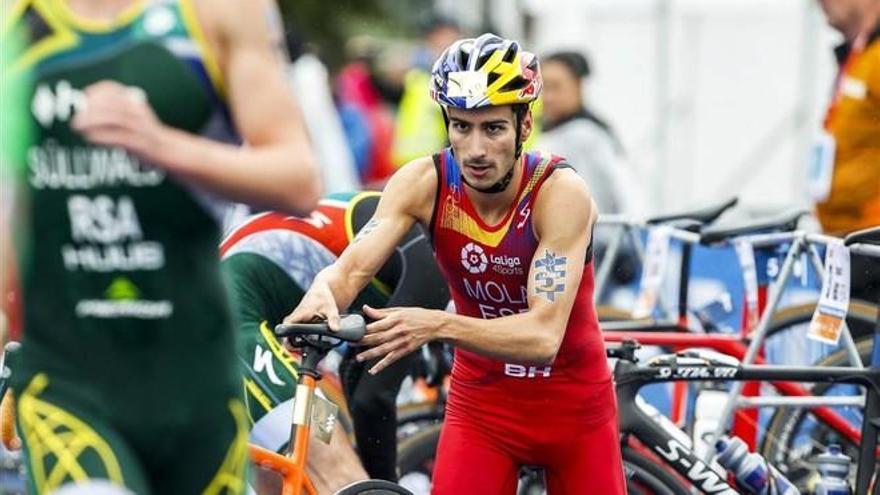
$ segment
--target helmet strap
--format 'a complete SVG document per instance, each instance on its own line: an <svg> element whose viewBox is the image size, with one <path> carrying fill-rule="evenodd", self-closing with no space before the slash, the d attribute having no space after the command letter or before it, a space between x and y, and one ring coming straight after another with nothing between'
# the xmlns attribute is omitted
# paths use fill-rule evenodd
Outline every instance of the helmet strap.
<svg viewBox="0 0 880 495"><path fill-rule="evenodd" d="M529 107L528 104L516 104L513 109L516 123L515 150L515 159L519 159L522 152L522 146L523 144L521 139L522 129L522 122Z"/></svg>

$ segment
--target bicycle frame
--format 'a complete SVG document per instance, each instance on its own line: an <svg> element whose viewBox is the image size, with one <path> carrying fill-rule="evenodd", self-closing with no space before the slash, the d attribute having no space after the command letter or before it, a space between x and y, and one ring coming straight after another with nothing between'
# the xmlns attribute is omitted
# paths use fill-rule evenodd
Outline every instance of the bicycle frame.
<svg viewBox="0 0 880 495"><path fill-rule="evenodd" d="M640 344L667 347L675 351L679 351L691 348L708 348L741 360L745 357L747 348L740 337L731 335L697 334L688 334L669 332L615 332L606 334L605 343L619 343L629 340L637 340ZM794 398L813 398L812 402L793 400L787 402L774 401L777 406L787 405L818 406L810 409L814 415L843 436L858 445L862 433L839 413L830 408L831 402L828 398L812 396L806 388L796 383L789 382L771 381L770 383L780 394ZM846 403L836 403L832 405L864 405L864 400L859 397ZM759 356L754 359L754 364L763 365L767 364L763 357ZM753 401L750 406L771 405L758 401ZM743 438L754 448L752 439Z"/></svg>
<svg viewBox="0 0 880 495"><path fill-rule="evenodd" d="M304 490L307 495L317 495L317 490L307 474L306 469L311 428L311 407L318 381L322 377L316 368L326 352L317 349L303 348L294 399L294 408L288 455L283 455L252 444L249 445L251 459L257 466L271 470L282 475L282 495L300 495Z"/></svg>
<svg viewBox="0 0 880 495"><path fill-rule="evenodd" d="M614 372L619 408L620 428L622 435L633 435L649 450L691 483L703 493L710 494L735 495L739 492L727 482L726 474L717 473L688 446L679 441L674 434L655 421L636 404L636 397L640 388L646 384L675 381L736 381L764 381L777 382L785 380L819 383L843 383L859 385L867 389L868 403L877 404L880 387L880 370L831 367L797 367L760 365L742 366L721 365L708 361L701 364L695 364L677 356L665 360L657 359L649 366L637 366L634 360L635 345L625 343L616 354L619 359ZM872 471L876 461L877 426L865 420L864 433L859 444L859 455L855 494L866 494L873 475ZM880 489L879 483L875 488L875 495Z"/></svg>
<svg viewBox="0 0 880 495"><path fill-rule="evenodd" d="M821 274L823 265L814 244L826 244L836 239L831 237L800 232L785 232L738 237L738 242L746 242L756 247L767 247L791 242L778 278L769 286L769 295L765 307L759 307L760 319L754 329L741 328L740 335L689 333L687 326L687 272L682 269L679 290L679 322L644 323L612 322L602 324L605 342L620 342L627 339L634 339L645 345L658 345L680 350L690 347L708 347L736 358L746 364L767 364L760 352L768 332L772 318L778 308L786 286L793 273L795 260L803 253L809 252L814 269ZM744 391L742 381L732 387L715 433L716 438L726 429L730 419L734 418L733 431L753 449L756 444L757 429L753 425L758 420L755 412L734 411L740 403L740 396ZM792 399L749 399L749 405L809 405L803 398L811 396L805 387L791 383L772 383L778 391ZM854 443L859 443L860 432L835 411L827 407L819 407L811 411L819 418ZM674 385L672 422L682 424L686 385L681 381ZM845 322L842 337L853 367L861 369L862 363L854 341ZM681 231L676 238L687 243L699 242L699 235ZM756 384L745 390L747 396L752 397L759 394ZM682 264L688 264L690 249L683 251ZM812 405L831 404L826 398L812 401ZM855 397L849 404L863 405L862 397Z"/></svg>

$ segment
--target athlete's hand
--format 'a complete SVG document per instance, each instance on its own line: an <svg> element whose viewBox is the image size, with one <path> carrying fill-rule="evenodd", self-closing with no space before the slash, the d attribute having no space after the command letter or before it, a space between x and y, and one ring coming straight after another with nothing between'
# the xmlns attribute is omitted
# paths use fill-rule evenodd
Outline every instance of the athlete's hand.
<svg viewBox="0 0 880 495"><path fill-rule="evenodd" d="M338 309L335 298L328 284L324 283L319 280L315 281L295 309L282 321L287 324L320 321L327 321L330 331L338 331L340 326L340 318Z"/></svg>
<svg viewBox="0 0 880 495"><path fill-rule="evenodd" d="M148 103L145 93L139 88L124 85L114 81L105 80L92 84L84 89L85 100L78 109L72 123L72 128L82 134L87 141L94 144L112 147L120 147L148 161L156 161L157 154L162 148L162 139L168 128L161 123Z"/></svg>
<svg viewBox="0 0 880 495"><path fill-rule="evenodd" d="M437 326L440 320L437 316L438 311L407 307L399 308L377 309L364 305L364 314L375 321L367 326L367 335L362 339L361 344L372 348L357 355L357 360L361 362L375 358L385 356L368 371L372 374L376 374L396 361L419 348L424 344L433 340Z"/></svg>

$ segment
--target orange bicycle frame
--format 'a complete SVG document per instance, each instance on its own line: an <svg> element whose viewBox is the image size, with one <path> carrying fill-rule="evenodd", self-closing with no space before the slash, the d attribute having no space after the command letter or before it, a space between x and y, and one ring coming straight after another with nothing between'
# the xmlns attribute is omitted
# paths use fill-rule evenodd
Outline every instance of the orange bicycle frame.
<svg viewBox="0 0 880 495"><path fill-rule="evenodd" d="M288 455L283 455L252 444L248 445L253 463L260 467L269 469L281 475L282 479L282 495L301 495L304 487L307 495L318 495L314 485L307 475L306 469L311 419L310 415L312 399L315 391L317 381L315 377L305 374L300 374L297 385L294 403L294 411L290 445Z"/></svg>

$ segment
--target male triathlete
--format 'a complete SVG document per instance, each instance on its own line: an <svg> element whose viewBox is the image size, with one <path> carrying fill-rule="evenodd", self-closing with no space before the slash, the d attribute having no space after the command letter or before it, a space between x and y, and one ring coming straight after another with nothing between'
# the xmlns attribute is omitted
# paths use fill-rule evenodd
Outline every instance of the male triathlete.
<svg viewBox="0 0 880 495"><path fill-rule="evenodd" d="M5 77L31 71L35 87L27 99L37 134L19 176L26 193L20 236L25 329L20 359L13 365L13 386L18 397L18 428L24 443L30 493L143 494L244 493L247 456L246 412L240 396L232 323L216 253L219 237L217 196L295 211L309 211L318 201L320 186L306 136L283 75L276 7L268 1L229 0L220 7L208 0L20 0L4 16L4 33L27 31L28 44ZM234 136L238 130L247 147L217 142Z"/></svg>
<svg viewBox="0 0 880 495"><path fill-rule="evenodd" d="M357 359L382 358L370 371L376 373L431 340L444 340L457 346L448 407L434 472L435 493L515 493L519 465L530 464L545 466L549 493L625 493L614 393L592 299L593 279L590 251L591 229L597 214L585 183L557 157L540 153L521 153L521 142L529 136L533 123L528 105L542 89L538 60L515 42L486 33L478 38L458 40L434 64L430 91L445 113L451 147L436 155L415 160L396 173L387 186L374 216L337 261L319 274L298 307L286 320L291 322L326 317L332 326L338 325L338 310L347 308L388 257L404 234L417 222L429 227L438 261L449 285L458 315L420 308L363 309L377 321L369 325L365 343L374 347L360 354Z"/></svg>
<svg viewBox="0 0 880 495"><path fill-rule="evenodd" d="M263 213L250 218L230 233L221 245L221 267L231 292L239 343L239 356L245 370L244 383L247 410L252 423L251 440L267 449L279 450L288 442L292 408L290 401L296 381L296 364L271 331L299 302L319 272L334 262L373 215L381 195L375 192L333 194L320 202L318 208L307 217L288 216L280 213ZM352 415L359 454L369 477L396 481L396 398L402 382L412 365L411 359L399 360L383 374L375 375L364 372L364 364L353 362L354 352L349 352L340 369L350 411ZM413 305L442 310L449 302L449 291L433 258L430 242L421 226L414 225L372 280L357 297L358 307L367 304L383 308L390 305Z"/></svg>

